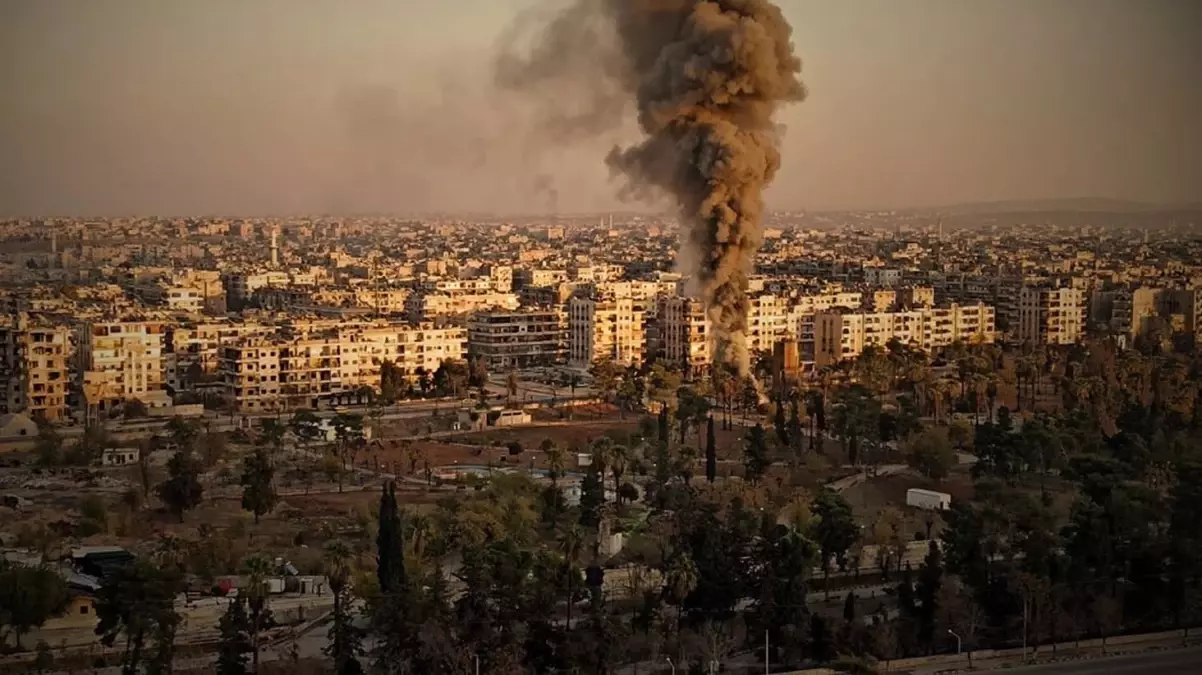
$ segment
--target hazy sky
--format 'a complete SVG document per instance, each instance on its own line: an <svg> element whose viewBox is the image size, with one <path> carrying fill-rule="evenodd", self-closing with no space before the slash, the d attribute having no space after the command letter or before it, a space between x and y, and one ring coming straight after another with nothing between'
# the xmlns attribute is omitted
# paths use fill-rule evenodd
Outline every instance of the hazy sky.
<svg viewBox="0 0 1202 675"><path fill-rule="evenodd" d="M525 139L520 104L500 100L483 85L499 37L527 0L0 0L0 215L157 213L174 215L445 210L549 210L552 184L562 211L606 209L616 203L602 161L612 138L578 146L537 147ZM810 99L785 112L784 166L768 198L776 208L888 207L1016 198L1107 197L1163 202L1202 200L1202 3L1198 0L778 0L791 21Z"/></svg>

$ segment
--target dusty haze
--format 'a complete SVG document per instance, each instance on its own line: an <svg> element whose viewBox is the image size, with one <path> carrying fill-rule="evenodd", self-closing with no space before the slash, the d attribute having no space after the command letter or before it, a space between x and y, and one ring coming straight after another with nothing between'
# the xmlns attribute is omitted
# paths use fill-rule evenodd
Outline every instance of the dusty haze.
<svg viewBox="0 0 1202 675"><path fill-rule="evenodd" d="M489 64L512 19L531 4L520 0L460 0L435 4L416 0L361 0L349 6L281 0L7 0L0 4L0 158L0 215L470 211L586 211L617 206L607 170L593 148L532 146L525 133L531 114L519 104L496 100L485 86ZM1186 0L855 0L780 0L806 70L809 101L782 116L789 129L782 148L783 165L767 198L769 208L887 207L998 199L1100 196L1156 202L1198 201L1202 191L1202 3Z"/></svg>

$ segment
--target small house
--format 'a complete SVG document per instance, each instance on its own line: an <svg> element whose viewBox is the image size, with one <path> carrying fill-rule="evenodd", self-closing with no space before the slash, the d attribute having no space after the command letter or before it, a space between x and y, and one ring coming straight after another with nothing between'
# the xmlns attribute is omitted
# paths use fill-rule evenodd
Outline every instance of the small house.
<svg viewBox="0 0 1202 675"><path fill-rule="evenodd" d="M24 414L16 413L4 414L0 416L0 438L8 439L19 438L35 438L38 434L38 428L36 422Z"/></svg>
<svg viewBox="0 0 1202 675"><path fill-rule="evenodd" d="M101 465L105 467L125 466L135 464L137 464L140 458L140 452L138 448L112 448L103 450L101 458Z"/></svg>

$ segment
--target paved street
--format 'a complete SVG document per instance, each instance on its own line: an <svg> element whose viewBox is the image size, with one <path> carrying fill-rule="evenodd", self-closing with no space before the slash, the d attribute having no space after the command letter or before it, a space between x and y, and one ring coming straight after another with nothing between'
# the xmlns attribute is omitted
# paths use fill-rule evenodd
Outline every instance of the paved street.
<svg viewBox="0 0 1202 675"><path fill-rule="evenodd" d="M1005 672L1026 675L1113 675L1117 674L1144 675L1196 675L1202 672L1202 647L1190 648L1106 658L1024 667L1008 668Z"/></svg>

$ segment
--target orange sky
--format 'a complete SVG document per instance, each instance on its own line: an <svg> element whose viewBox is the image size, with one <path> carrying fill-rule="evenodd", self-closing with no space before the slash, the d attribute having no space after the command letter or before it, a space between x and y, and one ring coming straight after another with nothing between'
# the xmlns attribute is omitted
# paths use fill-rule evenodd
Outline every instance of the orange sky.
<svg viewBox="0 0 1202 675"><path fill-rule="evenodd" d="M616 207L602 159L613 138L576 146L543 147L524 137L521 103L501 100L483 84L498 35L529 0L356 0L352 3L282 0L6 0L0 4L0 215L157 213L186 215L449 210L545 211L549 205L537 175L552 176L564 212ZM1163 202L1202 199L1202 2L1185 0L780 0L793 27L810 99L785 113L784 165L768 201L775 208L842 208L906 206L982 200L1095 196Z"/></svg>

